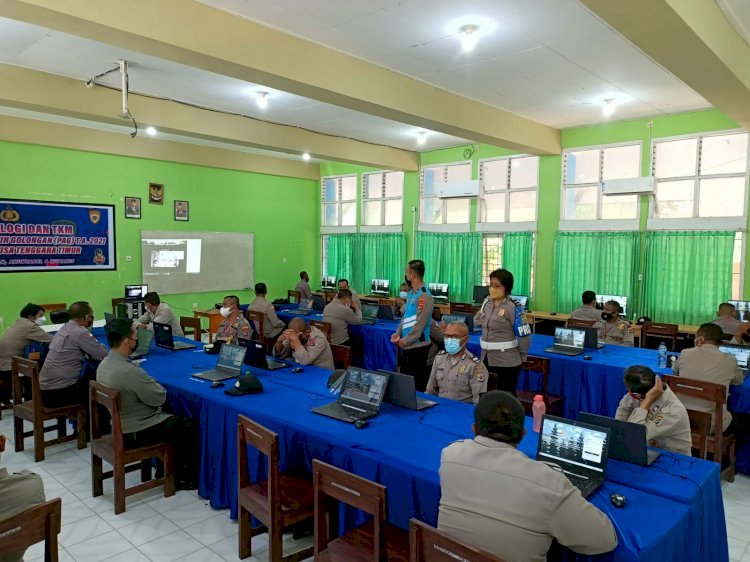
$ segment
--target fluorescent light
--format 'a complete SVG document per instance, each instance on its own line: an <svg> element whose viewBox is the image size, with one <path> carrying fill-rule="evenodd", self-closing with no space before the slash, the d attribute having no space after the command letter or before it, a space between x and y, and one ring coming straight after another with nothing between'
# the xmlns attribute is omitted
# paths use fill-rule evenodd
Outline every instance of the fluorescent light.
<svg viewBox="0 0 750 562"><path fill-rule="evenodd" d="M257 92L256 103L259 109L266 109L268 106L268 92L262 91Z"/></svg>
<svg viewBox="0 0 750 562"><path fill-rule="evenodd" d="M158 132L156 128L152 126L148 126L146 129L146 133L150 136L155 136Z"/></svg>
<svg viewBox="0 0 750 562"><path fill-rule="evenodd" d="M302 154L302 159L305 161L309 161L311 158L310 154L306 152Z"/></svg>
<svg viewBox="0 0 750 562"><path fill-rule="evenodd" d="M616 103L614 99L606 99L602 110L604 116L608 117L614 114L617 108Z"/></svg>
<svg viewBox="0 0 750 562"><path fill-rule="evenodd" d="M426 133L425 131L421 131L419 132L418 133L417 140L417 144L421 146L425 144L426 140Z"/></svg>
<svg viewBox="0 0 750 562"><path fill-rule="evenodd" d="M473 50L477 43L479 38L477 34L478 26L474 25L465 25L460 29L461 35L461 42L462 48L465 52L469 52Z"/></svg>

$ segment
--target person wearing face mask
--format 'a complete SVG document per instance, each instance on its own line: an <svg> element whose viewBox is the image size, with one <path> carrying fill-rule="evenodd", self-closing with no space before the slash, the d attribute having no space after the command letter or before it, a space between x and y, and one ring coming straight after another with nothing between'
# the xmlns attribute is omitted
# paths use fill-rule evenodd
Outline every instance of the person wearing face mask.
<svg viewBox="0 0 750 562"><path fill-rule="evenodd" d="M84 301L77 301L70 306L69 311L70 320L57 332L50 343L49 352L39 375L42 405L51 408L75 404L88 405L88 384L91 376L80 376L86 356L93 361L99 362L107 356L107 348L94 337L89 330L93 325L94 311L90 304Z"/></svg>
<svg viewBox="0 0 750 562"><path fill-rule="evenodd" d="M146 311L138 320L137 328L153 330L153 322L171 325L173 335L183 337L184 334L179 322L166 303L161 302L159 295L155 292L149 292L144 297Z"/></svg>
<svg viewBox="0 0 750 562"><path fill-rule="evenodd" d="M729 385L739 385L743 383L744 377L742 372L734 357L719 351L718 347L723 336L722 328L714 323L705 323L700 326L696 333L695 344L694 348L685 349L678 358L673 368L675 373L686 378L724 385L727 389L727 400L729 397ZM690 410L714 413L715 407L713 402L686 396L679 397L685 407ZM723 431L727 430L732 420L725 403L723 417ZM715 420L712 419L712 431L713 433Z"/></svg>
<svg viewBox="0 0 750 562"><path fill-rule="evenodd" d="M604 304L604 308L601 314L601 319L595 326L598 330L598 340L603 343L620 345L630 347L634 347L634 336L630 322L624 319L619 316L621 309L620 305L617 301L611 300Z"/></svg>
<svg viewBox="0 0 750 562"><path fill-rule="evenodd" d="M0 341L0 407L10 404L12 393L11 383L12 357L17 356L23 356L25 346L31 342L37 342L48 345L52 340L52 336L39 327L45 323L45 310L36 304L28 303L20 312L20 316L14 324L5 333Z"/></svg>
<svg viewBox="0 0 750 562"><path fill-rule="evenodd" d="M108 321L105 330L111 350L98 367L96 377L97 382L120 392L120 416L124 440L128 446L141 447L160 442L166 442L173 446L175 458L175 479L177 489L193 489L197 487L200 458L200 441L196 425L190 419L165 413L162 409L168 396L165 388L139 366L127 359L137 347L136 331L128 319L116 318Z"/></svg>
<svg viewBox="0 0 750 562"><path fill-rule="evenodd" d="M444 344L445 350L437 354L434 361L426 392L430 394L459 401L476 404L487 389L487 373L485 367L478 358L465 349L469 338L468 327L464 322L451 322L444 329Z"/></svg>
<svg viewBox="0 0 750 562"><path fill-rule="evenodd" d="M347 289L343 288L338 291L337 297L324 307L323 316L324 321L331 324L331 343L337 345L342 345L351 346L350 337L348 331L348 325L358 325L362 324L362 313L358 302L354 301L352 293Z"/></svg>
<svg viewBox="0 0 750 562"><path fill-rule="evenodd" d="M403 316L410 287L408 283L405 282L400 284L399 296L395 299L397 307L398 307L400 316Z"/></svg>
<svg viewBox="0 0 750 562"><path fill-rule="evenodd" d="M338 291L344 290L348 290L351 294L352 306L356 305L357 309L361 309L361 303L357 293L349 284L348 280L343 278L338 280Z"/></svg>
<svg viewBox="0 0 750 562"><path fill-rule="evenodd" d="M664 449L691 456L692 441L689 417L686 409L680 400L648 366L634 365L624 371L623 382L628 391L621 400L616 411L615 419L645 425L647 431L646 438L648 446Z"/></svg>
<svg viewBox="0 0 750 562"><path fill-rule="evenodd" d="M301 300L309 300L313 298L311 290L309 284L309 277L306 271L301 271L299 275L300 275L300 280L296 285L294 290L298 292Z"/></svg>
<svg viewBox="0 0 750 562"><path fill-rule="evenodd" d="M289 328L282 333L273 348L274 355L283 358L292 357L298 363L302 365L311 365L332 371L335 370L332 351L324 333L314 326L308 326L305 320L301 318L294 318L289 323Z"/></svg>
<svg viewBox="0 0 750 562"><path fill-rule="evenodd" d="M516 305L509 297L512 291L514 280L512 273L504 269L497 269L490 274L489 293L474 318L474 322L482 327L480 345L482 349L482 360L491 376L496 380L489 383L490 390L503 390L515 395L522 364L526 358L530 344L531 330L526 320L525 309Z"/></svg>
<svg viewBox="0 0 750 562"><path fill-rule="evenodd" d="M398 346L399 354L398 361L400 372L414 377L416 389L421 391L425 389L430 372L427 363L431 342L431 321L434 305L433 297L424 283L425 265L422 260L411 260L407 265L405 279L411 288L407 295L403 315L397 330L391 337L391 342Z"/></svg>
<svg viewBox="0 0 750 562"><path fill-rule="evenodd" d="M237 337L248 338L250 333L250 324L244 316L240 308L240 302L237 296L231 295L225 297L219 312L224 319L220 325L216 334L216 338L230 344L237 344Z"/></svg>

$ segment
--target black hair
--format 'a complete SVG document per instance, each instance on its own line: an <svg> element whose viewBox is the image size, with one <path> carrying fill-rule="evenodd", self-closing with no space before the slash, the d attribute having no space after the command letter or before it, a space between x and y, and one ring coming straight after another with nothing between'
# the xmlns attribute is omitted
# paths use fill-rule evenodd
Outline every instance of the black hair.
<svg viewBox="0 0 750 562"><path fill-rule="evenodd" d="M425 274L425 265L423 261L418 259L408 261L408 268L421 278L423 278Z"/></svg>
<svg viewBox="0 0 750 562"><path fill-rule="evenodd" d="M511 294L514 284L514 279L513 274L509 271L505 269L496 269L489 274L490 279L494 279L498 280L503 287L508 295Z"/></svg>
<svg viewBox="0 0 750 562"><path fill-rule="evenodd" d="M339 299L343 299L352 298L352 294L350 290L346 289L339 289L338 293L338 297Z"/></svg>
<svg viewBox="0 0 750 562"><path fill-rule="evenodd" d="M349 287L349 283L347 279L345 278L340 278L337 283L338 284L345 282Z"/></svg>
<svg viewBox="0 0 750 562"><path fill-rule="evenodd" d="M733 314L735 310L735 306L733 304L726 302L724 302L720 304L718 308L718 309L720 313L723 309L727 310L725 309L730 309Z"/></svg>
<svg viewBox="0 0 750 562"><path fill-rule="evenodd" d="M475 428L477 435L490 438L494 440L510 444L518 444L521 440L523 435L525 416L524 407L516 397L506 391L491 391L482 395L474 410Z"/></svg>
<svg viewBox="0 0 750 562"><path fill-rule="evenodd" d="M239 298L235 295L228 295L224 297L224 301L226 299L233 299L237 308L241 307L240 306L240 302Z"/></svg>
<svg viewBox="0 0 750 562"><path fill-rule="evenodd" d="M144 297L144 301L149 304L156 306L158 306L161 302L160 298L157 292L148 292Z"/></svg>
<svg viewBox="0 0 750 562"><path fill-rule="evenodd" d="M265 283L259 282L260 283L256 283L254 289L256 294L260 294L264 295L267 294L267 287Z"/></svg>
<svg viewBox="0 0 750 562"><path fill-rule="evenodd" d="M20 312L20 318L27 318L30 316L36 317L40 311L46 311L43 307L32 303L28 303Z"/></svg>
<svg viewBox="0 0 750 562"><path fill-rule="evenodd" d="M134 329L131 320L126 318L113 318L107 322L105 328L106 336L111 349L118 347L124 339L129 338Z"/></svg>
<svg viewBox="0 0 750 562"><path fill-rule="evenodd" d="M716 324L710 323L703 323L699 328L696 333L696 337L703 337L706 341L710 341L716 343L722 341L723 337L723 331L721 327Z"/></svg>
<svg viewBox="0 0 750 562"><path fill-rule="evenodd" d="M89 315L93 315L93 309L90 304L86 301L77 301L72 304L69 308L69 315L70 319L75 319L84 318Z"/></svg>
<svg viewBox="0 0 750 562"><path fill-rule="evenodd" d="M306 271L301 271L299 275L300 275L300 279L304 279L308 275Z"/></svg>
<svg viewBox="0 0 750 562"><path fill-rule="evenodd" d="M623 381L626 388L631 392L644 396L654 386L656 374L651 368L643 365L634 365L625 369L623 377Z"/></svg>
<svg viewBox="0 0 750 562"><path fill-rule="evenodd" d="M593 291L587 290L582 293L582 302L585 306L586 305L593 303L596 301L596 293Z"/></svg>
<svg viewBox="0 0 750 562"><path fill-rule="evenodd" d="M605 306L610 305L615 307L618 313L622 312L622 308L619 302L615 300L609 300L603 305Z"/></svg>

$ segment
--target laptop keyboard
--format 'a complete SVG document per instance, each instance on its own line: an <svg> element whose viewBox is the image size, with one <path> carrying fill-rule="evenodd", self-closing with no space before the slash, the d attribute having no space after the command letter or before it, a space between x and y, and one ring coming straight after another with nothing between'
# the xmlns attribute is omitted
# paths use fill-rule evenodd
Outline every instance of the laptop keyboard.
<svg viewBox="0 0 750 562"><path fill-rule="evenodd" d="M567 471L563 471L564 473L571 483L579 489L584 497L594 489L598 484L597 482L590 479Z"/></svg>
<svg viewBox="0 0 750 562"><path fill-rule="evenodd" d="M342 419L350 418L356 420L367 419L373 416L373 413L365 411L361 411L343 406L337 402L333 402L317 409L319 412L324 411L334 415L334 417L344 418Z"/></svg>

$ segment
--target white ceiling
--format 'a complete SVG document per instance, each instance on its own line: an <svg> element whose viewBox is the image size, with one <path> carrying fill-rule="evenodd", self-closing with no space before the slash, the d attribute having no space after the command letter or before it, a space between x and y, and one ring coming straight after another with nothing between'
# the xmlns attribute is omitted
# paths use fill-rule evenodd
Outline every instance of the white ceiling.
<svg viewBox="0 0 750 562"><path fill-rule="evenodd" d="M739 35L750 45L750 2L747 0L715 0L729 21L733 26Z"/></svg>

